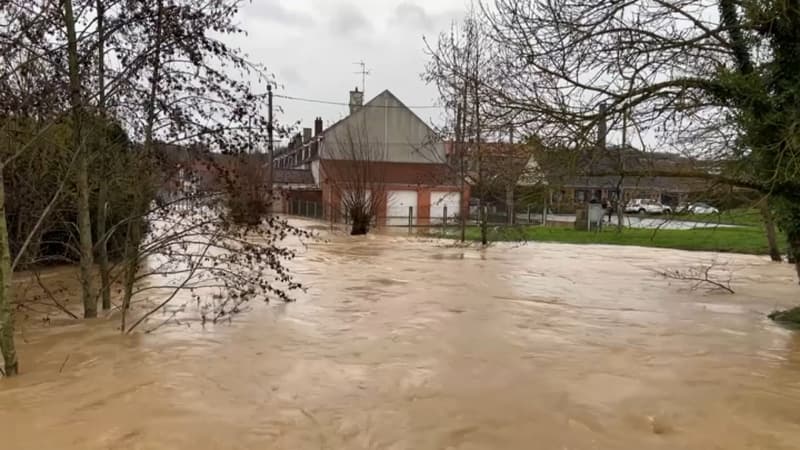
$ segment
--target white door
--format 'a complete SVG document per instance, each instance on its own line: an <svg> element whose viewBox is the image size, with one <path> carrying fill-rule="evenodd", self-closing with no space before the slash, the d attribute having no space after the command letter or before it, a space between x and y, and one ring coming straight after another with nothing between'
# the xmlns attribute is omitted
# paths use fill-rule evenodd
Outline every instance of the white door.
<svg viewBox="0 0 800 450"><path fill-rule="evenodd" d="M418 214L417 196L417 192L412 190L397 190L388 192L387 216L387 225L408 225L409 221L409 207L413 208L412 219L412 223L416 223L416 219Z"/></svg>
<svg viewBox="0 0 800 450"><path fill-rule="evenodd" d="M455 219L460 213L460 206L461 196L460 192L434 191L431 194L431 202L430 217L431 223L441 223L443 219L446 207L448 221L449 223L453 223Z"/></svg>

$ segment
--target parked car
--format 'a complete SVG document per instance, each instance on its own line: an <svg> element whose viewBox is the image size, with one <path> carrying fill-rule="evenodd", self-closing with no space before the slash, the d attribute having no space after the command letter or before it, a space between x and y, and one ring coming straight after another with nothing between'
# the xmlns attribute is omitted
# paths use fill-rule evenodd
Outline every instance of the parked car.
<svg viewBox="0 0 800 450"><path fill-rule="evenodd" d="M680 211L685 212L692 214L719 214L720 211L717 208L705 203L689 203L683 207Z"/></svg>
<svg viewBox="0 0 800 450"><path fill-rule="evenodd" d="M672 214L672 208L659 202L648 199L633 199L628 202L625 208L625 213L654 214Z"/></svg>

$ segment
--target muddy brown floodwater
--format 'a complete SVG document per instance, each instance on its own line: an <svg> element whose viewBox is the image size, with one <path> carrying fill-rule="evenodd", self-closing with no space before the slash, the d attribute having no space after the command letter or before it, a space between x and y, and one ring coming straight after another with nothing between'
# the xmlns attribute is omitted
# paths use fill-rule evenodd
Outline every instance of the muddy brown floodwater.
<svg viewBox="0 0 800 450"><path fill-rule="evenodd" d="M687 291L685 285L660 278L650 270L709 261L711 254L612 246L576 246L534 243L519 247L500 245L485 250L448 248L439 243L396 236L333 237L327 242L311 243L291 265L311 289L292 304L257 305L230 325L203 328L196 324L164 327L154 334L119 338L110 322L82 323L27 330L19 345L23 374L15 379L0 381L0 444L7 449L738 449L800 449L800 337L769 322L766 312L800 302L791 267L750 256L719 255L734 272L735 295Z"/></svg>

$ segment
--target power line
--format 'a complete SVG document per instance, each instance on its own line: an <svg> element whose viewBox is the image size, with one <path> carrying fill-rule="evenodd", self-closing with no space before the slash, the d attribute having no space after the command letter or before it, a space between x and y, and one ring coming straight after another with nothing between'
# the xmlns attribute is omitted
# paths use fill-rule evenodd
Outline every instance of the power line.
<svg viewBox="0 0 800 450"><path fill-rule="evenodd" d="M349 103L343 102L339 102L316 99L312 99L285 95L274 94L274 98L280 98L288 100L312 103L340 106L349 106ZM402 109L406 108L411 109L440 109L444 107L437 105L414 106L382 105L371 105L367 104L360 107L365 108L367 107L372 108L395 108Z"/></svg>

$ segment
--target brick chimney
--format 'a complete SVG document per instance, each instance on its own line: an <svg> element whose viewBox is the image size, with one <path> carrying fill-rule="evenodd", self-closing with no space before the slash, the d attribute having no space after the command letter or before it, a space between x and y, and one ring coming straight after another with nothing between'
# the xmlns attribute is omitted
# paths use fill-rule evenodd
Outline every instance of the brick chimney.
<svg viewBox="0 0 800 450"><path fill-rule="evenodd" d="M321 117L317 117L315 120L314 125L314 135L315 137L321 135L323 130L323 121Z"/></svg>
<svg viewBox="0 0 800 450"><path fill-rule="evenodd" d="M350 91L350 100L349 104L350 110L350 114L352 114L356 111L363 106L363 92L360 92L357 87L352 91Z"/></svg>
<svg viewBox="0 0 800 450"><path fill-rule="evenodd" d="M312 129L310 128L304 128L303 131L303 143L306 143L310 141L312 137Z"/></svg>

